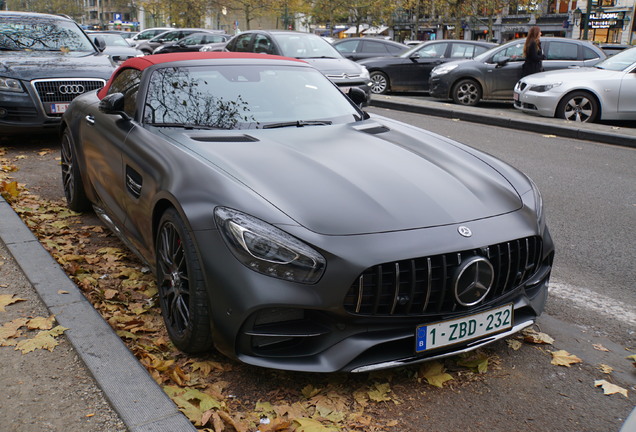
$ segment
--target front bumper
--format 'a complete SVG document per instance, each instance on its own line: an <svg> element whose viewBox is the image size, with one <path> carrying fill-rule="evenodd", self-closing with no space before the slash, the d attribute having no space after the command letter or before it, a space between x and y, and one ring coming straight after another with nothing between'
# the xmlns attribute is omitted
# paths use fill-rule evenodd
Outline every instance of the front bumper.
<svg viewBox="0 0 636 432"><path fill-rule="evenodd" d="M450 88L449 81L444 79L441 77L431 77L429 80L429 92L430 96L435 98L442 99L450 99Z"/></svg>
<svg viewBox="0 0 636 432"><path fill-rule="evenodd" d="M518 215L511 214L470 224L472 230L481 234L469 240L458 238L456 226L439 227L411 232L389 233L342 238L318 239L312 243L327 259L327 271L316 285L304 285L272 278L247 269L232 256L215 230L195 232L198 245L217 245L207 248L201 255L209 289L209 302L213 318L212 329L217 349L229 357L236 358L245 363L269 368L313 372L363 371L419 362L464 352L492 342L532 324L544 310L552 264L554 248L547 227L539 234L528 225L523 228ZM533 273L511 288L488 297L484 302L473 307L461 308L451 305L435 310L411 313L397 308L395 313L377 309L370 311L362 307L355 311L355 301L349 298L361 274L380 263L438 254L453 256L455 252L470 249L479 254L495 243L508 242L511 229L524 238L541 238ZM485 311L503 304L514 304L513 330L422 353L416 353L416 330L417 326ZM375 302L386 302L380 294ZM321 242L329 246L329 253L322 247Z"/></svg>
<svg viewBox="0 0 636 432"><path fill-rule="evenodd" d="M515 88L513 99L514 99L514 107L526 113L538 115L546 117L554 117L559 99L559 97L549 92L539 93L535 92L521 91Z"/></svg>

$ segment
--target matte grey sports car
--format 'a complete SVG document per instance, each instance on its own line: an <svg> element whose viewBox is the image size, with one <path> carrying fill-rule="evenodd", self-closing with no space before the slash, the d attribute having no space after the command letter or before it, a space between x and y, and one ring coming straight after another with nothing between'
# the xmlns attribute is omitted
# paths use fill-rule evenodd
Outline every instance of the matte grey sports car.
<svg viewBox="0 0 636 432"><path fill-rule="evenodd" d="M64 115L61 147L63 183L69 207L74 210L93 209L156 272L162 313L171 339L180 350L195 353L217 348L221 353L249 364L298 371L360 371L403 365L471 350L510 335L533 323L544 308L555 249L545 222L541 197L533 182L517 170L488 155L438 135L390 119L366 114L357 107L365 92L353 89L350 99L324 75L303 61L261 54L198 52L147 56L126 60L101 91L77 97Z"/></svg>

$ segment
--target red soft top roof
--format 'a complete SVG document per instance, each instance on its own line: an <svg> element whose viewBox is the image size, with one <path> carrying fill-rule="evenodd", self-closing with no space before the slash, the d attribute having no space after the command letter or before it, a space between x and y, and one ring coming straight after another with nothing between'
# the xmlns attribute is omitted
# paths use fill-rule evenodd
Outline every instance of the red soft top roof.
<svg viewBox="0 0 636 432"><path fill-rule="evenodd" d="M118 75L121 70L131 68L139 70L143 70L154 65L158 64L191 60L208 60L231 59L274 59L304 62L298 59L258 53L232 52L179 52L175 53L160 54L135 57L127 60L116 69L107 83L97 94L98 98L101 99L106 95L114 78Z"/></svg>

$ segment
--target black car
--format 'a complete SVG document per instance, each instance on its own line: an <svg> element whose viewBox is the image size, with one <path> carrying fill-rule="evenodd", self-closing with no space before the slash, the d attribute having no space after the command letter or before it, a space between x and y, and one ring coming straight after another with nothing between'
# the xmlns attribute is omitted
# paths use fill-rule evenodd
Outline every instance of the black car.
<svg viewBox="0 0 636 432"><path fill-rule="evenodd" d="M103 90L78 97L65 114L61 144L62 185L71 210L95 209L104 222L155 271L161 312L171 341L181 350L195 354L215 348L228 356L256 366L312 372L361 371L406 365L465 352L505 338L532 324L545 308L554 252L540 193L530 178L500 160L437 134L360 110L358 104L364 93L356 88L349 99L328 78L304 61L254 53L194 52L139 57L123 63Z"/></svg>
<svg viewBox="0 0 636 432"><path fill-rule="evenodd" d="M367 95L367 102L363 103L367 105L371 95L369 74L366 68L353 61L343 57L332 45L323 38L316 34L282 30L254 30L241 33L232 38L225 46L225 51L242 52L251 52L278 55L300 59L309 63L330 79L346 93L353 87L362 89Z"/></svg>
<svg viewBox="0 0 636 432"><path fill-rule="evenodd" d="M152 54L157 48L167 43L175 42L182 39L187 36L194 33L204 32L208 31L206 29L196 28L178 28L180 29L175 29L164 32L146 41L137 44L136 48L143 52L143 54L148 55Z"/></svg>
<svg viewBox="0 0 636 432"><path fill-rule="evenodd" d="M0 11L0 135L41 132L58 126L62 115L73 99L80 94L102 88L116 67L108 56L103 54L75 22L62 16L34 13ZM104 49L104 41L98 37L97 42Z"/></svg>
<svg viewBox="0 0 636 432"><path fill-rule="evenodd" d="M482 100L503 100L513 102L513 89L521 77L521 68L524 62L523 50L525 39L518 39L492 49L470 60L462 60L450 62L433 69L430 76L430 95L435 98L446 99L451 99L457 104L473 106L477 104ZM543 67L545 71L583 66L592 66L608 56L600 48L588 41L554 37L541 37L541 43L544 56Z"/></svg>
<svg viewBox="0 0 636 432"><path fill-rule="evenodd" d="M160 46L153 51L153 54L160 54L174 52L188 52L199 51L204 45L214 43L222 43L229 40L230 36L221 32L217 33L209 32L197 32L189 35L173 43L166 43Z"/></svg>
<svg viewBox="0 0 636 432"><path fill-rule="evenodd" d="M452 60L470 58L482 53L495 46L497 44L483 41L455 40L437 40L435 41L428 41L411 48L396 57L379 57L366 59L359 62L368 69L372 83L371 91L375 94L383 94L389 91L427 91L429 87L429 76L432 69L436 66Z"/></svg>
<svg viewBox="0 0 636 432"><path fill-rule="evenodd" d="M332 44L343 56L352 60L357 61L372 57L396 56L406 51L409 47L398 42L383 39L367 37L353 37L349 38L336 40Z"/></svg>

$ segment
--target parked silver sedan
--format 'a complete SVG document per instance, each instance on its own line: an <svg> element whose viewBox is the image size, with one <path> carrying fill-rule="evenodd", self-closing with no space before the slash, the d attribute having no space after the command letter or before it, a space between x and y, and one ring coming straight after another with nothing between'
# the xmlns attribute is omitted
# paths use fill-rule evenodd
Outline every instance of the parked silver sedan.
<svg viewBox="0 0 636 432"><path fill-rule="evenodd" d="M556 117L579 122L593 122L601 120L636 120L636 47L623 51L608 58L592 67L560 70L535 74L522 78L516 85L514 91L514 107L522 111L548 117Z"/></svg>

